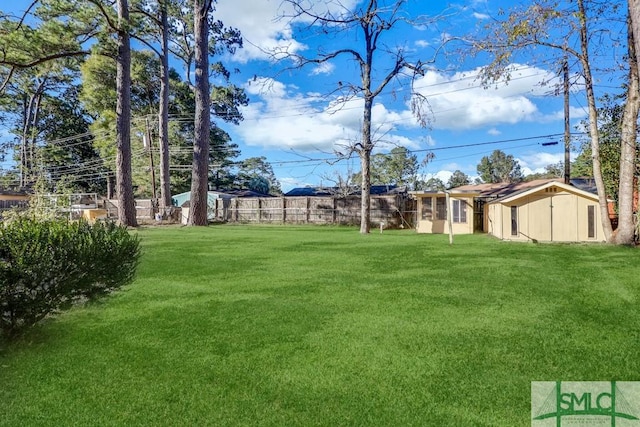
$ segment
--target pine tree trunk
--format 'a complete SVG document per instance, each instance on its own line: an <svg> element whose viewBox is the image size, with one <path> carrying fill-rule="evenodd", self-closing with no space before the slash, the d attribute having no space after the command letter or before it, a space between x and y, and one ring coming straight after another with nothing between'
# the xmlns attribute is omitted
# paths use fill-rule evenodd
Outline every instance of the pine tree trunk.
<svg viewBox="0 0 640 427"><path fill-rule="evenodd" d="M210 116L210 89L208 75L209 68L208 51L208 14L210 6L210 2L206 0L194 0L194 27L195 49L195 118L194 151L193 155L191 193L189 216L189 225L203 226L208 224L207 212L208 172Z"/></svg>
<svg viewBox="0 0 640 427"><path fill-rule="evenodd" d="M117 151L116 158L116 193L118 201L118 217L121 224L127 226L137 226L135 204L132 185L130 127L131 110L130 99L131 76L130 72L131 58L129 28L129 12L127 0L117 0L119 29L117 35L117 44L118 52L116 74L117 100L116 111L116 127L117 131L116 140Z"/></svg>
<svg viewBox="0 0 640 427"><path fill-rule="evenodd" d="M159 205L164 213L171 204L170 173L169 141L168 130L169 98L169 68L168 29L168 24L166 0L161 1L162 48L161 65L161 77L159 119L160 145L160 196Z"/></svg>
<svg viewBox="0 0 640 427"><path fill-rule="evenodd" d="M634 44L634 35L629 21L628 31L629 69L627 93L627 98L623 114L622 126L618 202L618 227L614 235L615 243L629 245L634 243L636 231L634 220L634 185L636 150L636 141L638 113L640 104L638 74L638 66Z"/></svg>

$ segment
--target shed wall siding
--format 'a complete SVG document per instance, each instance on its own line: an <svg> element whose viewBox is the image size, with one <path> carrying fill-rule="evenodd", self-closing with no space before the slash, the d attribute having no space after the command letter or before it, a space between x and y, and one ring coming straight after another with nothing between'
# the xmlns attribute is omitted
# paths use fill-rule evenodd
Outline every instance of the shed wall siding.
<svg viewBox="0 0 640 427"><path fill-rule="evenodd" d="M584 197L567 191L559 191L555 192L540 192L508 202L490 204L488 209L489 221L489 233L500 239L517 241L568 242L574 242L603 241L603 233L599 209L595 209L594 224L596 233L594 238L588 238L588 205L597 205L596 201ZM511 236L511 216L510 212L512 206L516 206L518 214L518 236Z"/></svg>

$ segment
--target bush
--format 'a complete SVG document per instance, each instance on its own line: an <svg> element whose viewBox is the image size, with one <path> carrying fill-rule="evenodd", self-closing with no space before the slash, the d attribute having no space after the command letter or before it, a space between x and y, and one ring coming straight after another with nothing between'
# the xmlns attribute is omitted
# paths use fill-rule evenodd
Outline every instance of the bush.
<svg viewBox="0 0 640 427"><path fill-rule="evenodd" d="M0 225L0 332L8 338L14 337L46 316L67 308L77 301L92 300L112 292L133 280L140 255L139 240L124 228L108 222L91 225L84 221L74 222L63 220L38 221L31 218L18 218L13 221Z"/></svg>

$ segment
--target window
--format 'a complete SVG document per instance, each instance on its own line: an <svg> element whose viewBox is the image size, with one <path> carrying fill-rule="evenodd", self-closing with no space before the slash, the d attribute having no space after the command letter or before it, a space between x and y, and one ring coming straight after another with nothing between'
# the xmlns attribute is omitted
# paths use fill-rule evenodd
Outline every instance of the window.
<svg viewBox="0 0 640 427"><path fill-rule="evenodd" d="M446 197L437 197L436 200L436 219L439 220L447 220L447 216Z"/></svg>
<svg viewBox="0 0 640 427"><path fill-rule="evenodd" d="M421 210L421 216L422 220L432 220L433 214L433 208L432 197L425 197L421 198L422 203Z"/></svg>
<svg viewBox="0 0 640 427"><path fill-rule="evenodd" d="M595 238L595 207L594 205L591 205L587 206L587 213L588 233L588 238Z"/></svg>
<svg viewBox="0 0 640 427"><path fill-rule="evenodd" d="M466 223L467 221L466 209L466 205L465 201L459 200L453 200L453 223Z"/></svg>
<svg viewBox="0 0 640 427"><path fill-rule="evenodd" d="M513 206L510 208L511 214L511 235L513 236L517 236L518 234L518 221L517 214L518 214L517 210L517 206Z"/></svg>

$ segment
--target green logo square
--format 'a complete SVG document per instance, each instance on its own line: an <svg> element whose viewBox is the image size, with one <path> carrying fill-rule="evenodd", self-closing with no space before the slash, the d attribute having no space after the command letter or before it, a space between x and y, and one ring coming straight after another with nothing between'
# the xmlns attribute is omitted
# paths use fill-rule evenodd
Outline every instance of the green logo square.
<svg viewBox="0 0 640 427"><path fill-rule="evenodd" d="M533 381L531 385L531 411L532 427L587 427L600 426L623 427L640 427L640 382L636 381Z"/></svg>

